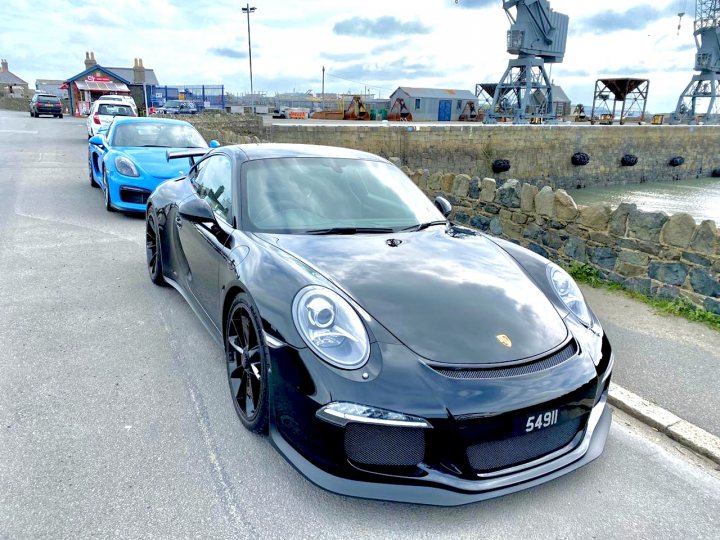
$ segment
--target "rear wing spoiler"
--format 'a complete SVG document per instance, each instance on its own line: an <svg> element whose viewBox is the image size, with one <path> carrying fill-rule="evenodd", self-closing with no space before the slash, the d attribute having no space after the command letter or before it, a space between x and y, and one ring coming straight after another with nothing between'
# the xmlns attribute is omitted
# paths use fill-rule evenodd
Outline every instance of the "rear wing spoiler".
<svg viewBox="0 0 720 540"><path fill-rule="evenodd" d="M173 159L190 158L194 164L196 160L195 158L201 157L208 153L212 148L190 148L182 150L174 151L166 150L166 159L168 162Z"/></svg>

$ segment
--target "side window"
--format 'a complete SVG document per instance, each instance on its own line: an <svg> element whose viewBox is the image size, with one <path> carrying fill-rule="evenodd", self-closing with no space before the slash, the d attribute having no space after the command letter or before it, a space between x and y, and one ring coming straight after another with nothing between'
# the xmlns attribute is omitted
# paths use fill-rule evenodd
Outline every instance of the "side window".
<svg viewBox="0 0 720 540"><path fill-rule="evenodd" d="M415 99L415 110L419 110L421 107L421 100L419 99Z"/></svg>
<svg viewBox="0 0 720 540"><path fill-rule="evenodd" d="M457 110L461 110L462 108L462 100L458 100L457 103L457 107L456 105Z"/></svg>
<svg viewBox="0 0 720 540"><path fill-rule="evenodd" d="M212 156L203 161L197 174L193 182L199 196L207 201L211 208L225 220L229 221L232 205L232 168L230 159L225 156L219 155Z"/></svg>

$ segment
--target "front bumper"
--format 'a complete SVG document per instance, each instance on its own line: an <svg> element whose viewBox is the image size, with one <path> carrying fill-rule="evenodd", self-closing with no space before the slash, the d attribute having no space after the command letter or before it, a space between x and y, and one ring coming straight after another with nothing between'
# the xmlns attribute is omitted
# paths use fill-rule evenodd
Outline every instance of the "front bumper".
<svg viewBox="0 0 720 540"><path fill-rule="evenodd" d="M136 177L128 177L121 175L115 171L108 171L108 183L112 206L117 209L130 212L145 212L148 198L157 186L167 180L144 176Z"/></svg>
<svg viewBox="0 0 720 540"><path fill-rule="evenodd" d="M613 357L607 339L602 339L602 354L596 366L588 352L590 348L586 342L572 359L538 372L489 380L451 380L438 374L421 361L413 369L413 355L402 347L379 345L384 367L376 374L372 372L372 360L365 369L372 373L369 383L361 383L328 377L325 365L318 368L309 353L286 347L272 351L270 440L295 468L318 486L337 493L356 497L445 506L461 505L504 495L546 482L576 469L597 458L603 450L611 424L611 413L606 401L613 364ZM324 405L337 400L358 403L395 411L427 420L433 427L427 431L420 452L412 449L413 438L402 440L400 430L385 435L367 430L367 439L355 438L348 447L348 430L331 425L317 418L317 411ZM539 432L539 438L507 431L519 419L523 424L528 414L556 409L560 409L560 417L574 418L579 427L555 446L556 438L543 450L538 450L553 428ZM483 466L483 452L490 457L506 454L511 459L489 459L494 465ZM374 454L381 460L397 460L390 466L376 466Z"/></svg>

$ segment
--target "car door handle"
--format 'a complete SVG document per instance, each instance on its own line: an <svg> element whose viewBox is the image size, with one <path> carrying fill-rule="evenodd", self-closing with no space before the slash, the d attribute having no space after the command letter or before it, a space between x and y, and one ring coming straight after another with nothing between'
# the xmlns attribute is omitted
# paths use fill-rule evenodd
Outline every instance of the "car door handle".
<svg viewBox="0 0 720 540"><path fill-rule="evenodd" d="M180 228L182 228L183 224L183 221L181 217L180 216L176 216L175 219L176 225Z"/></svg>

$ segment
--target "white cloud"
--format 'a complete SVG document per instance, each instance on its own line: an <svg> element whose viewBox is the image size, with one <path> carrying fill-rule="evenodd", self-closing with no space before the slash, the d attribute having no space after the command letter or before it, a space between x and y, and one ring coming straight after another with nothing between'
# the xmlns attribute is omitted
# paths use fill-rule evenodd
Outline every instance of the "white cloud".
<svg viewBox="0 0 720 540"><path fill-rule="evenodd" d="M386 97L398 85L454 87L473 91L477 82L497 82L510 59L504 47L508 22L499 2L476 1L462 9L463 0L441 0L350 3L326 0L255 0L251 23L255 88L271 94L295 89L320 91L321 69L326 66L326 91L362 91L366 86ZM83 70L84 51L93 50L100 65L131 67L134 57L143 57L145 67L153 68L162 84L223 84L231 91L248 92L247 21L237 0L112 0L45 0L41 6L22 0L2 0L0 14L4 29L0 36L0 56L8 58L11 70L32 84L36 78L67 78ZM571 34L564 63L553 66L553 76L575 102L591 103L595 79L605 75L646 77L651 80L649 111L669 111L692 75L694 56L690 7L680 36L676 36L678 2L674 0L607 0L599 4L574 0L551 0L553 9L570 15ZM332 30L339 24L346 31L350 20L361 20L368 36L380 31L392 39L383 40L361 35L339 35ZM641 25L626 19L642 15L645 19ZM402 29L426 31L409 34ZM397 29L385 25L397 21ZM341 80L332 74L347 75Z"/></svg>

